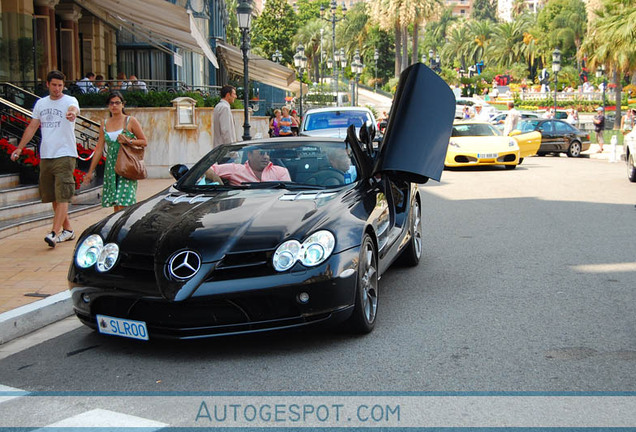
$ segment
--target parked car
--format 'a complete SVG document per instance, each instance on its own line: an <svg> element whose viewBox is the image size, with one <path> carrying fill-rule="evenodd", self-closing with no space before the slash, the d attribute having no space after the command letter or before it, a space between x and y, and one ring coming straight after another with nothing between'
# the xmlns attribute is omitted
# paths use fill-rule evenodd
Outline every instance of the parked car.
<svg viewBox="0 0 636 432"><path fill-rule="evenodd" d="M542 156L548 153L565 153L570 157L579 157L583 151L589 150L590 144L590 138L589 133L585 133L561 120L547 119L529 119L520 121L510 135L518 139L524 139L526 134L534 132L541 132L541 145L536 155Z"/></svg>
<svg viewBox="0 0 636 432"><path fill-rule="evenodd" d="M500 130L504 130L503 129L508 112L502 112L498 114L491 118L490 123L496 127ZM538 114L529 112L521 112L521 119L525 119L540 118Z"/></svg>
<svg viewBox="0 0 636 432"><path fill-rule="evenodd" d="M507 169L514 169L522 162L523 158L535 154L540 144L540 134L536 133L536 137L530 134L519 141L515 138L502 136L500 131L490 124L485 122L461 121L455 121L453 128L445 161L445 167L461 167L483 165L503 165Z"/></svg>
<svg viewBox="0 0 636 432"><path fill-rule="evenodd" d="M630 182L636 182L636 130L632 130L629 134L625 135L624 140L623 150L627 168L627 176Z"/></svg>
<svg viewBox="0 0 636 432"><path fill-rule="evenodd" d="M354 125L357 131L365 124L376 125L376 121L372 111L364 107L329 107L325 108L311 109L306 112L302 120L299 134L303 136L327 137L346 138L348 125Z"/></svg>
<svg viewBox="0 0 636 432"><path fill-rule="evenodd" d="M462 97L456 99L455 119L463 119L463 110L466 105L471 109L471 112L474 112L474 106L478 104L482 106L482 110L486 113L492 118L498 113L497 109L481 99L472 97Z"/></svg>
<svg viewBox="0 0 636 432"><path fill-rule="evenodd" d="M178 164L170 169L177 182L161 193L112 215L85 230L78 239L68 277L74 311L82 323L104 334L138 339L173 338L183 339L258 332L342 322L358 334L373 331L381 299L379 279L398 257L409 265L418 265L424 249L421 210L426 203L417 184L440 179L453 118L453 97L450 89L439 76L420 63L402 72L392 112L395 116L387 130L382 147L376 152L372 145L373 129L362 124L359 139L350 124L346 138L297 137L254 140L216 147L191 168ZM261 181L245 181L241 176L254 176L262 168Z"/></svg>

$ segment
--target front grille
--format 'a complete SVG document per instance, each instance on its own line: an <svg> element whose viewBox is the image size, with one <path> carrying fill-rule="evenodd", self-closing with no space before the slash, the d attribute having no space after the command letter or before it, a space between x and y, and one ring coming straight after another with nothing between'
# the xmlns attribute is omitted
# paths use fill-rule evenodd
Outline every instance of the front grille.
<svg viewBox="0 0 636 432"><path fill-rule="evenodd" d="M246 278L247 277L255 277L271 275L276 273L271 264L271 260L274 250L267 250L265 251L256 251L240 253L228 253L223 258L215 267L213 272L207 277L206 282Z"/></svg>
<svg viewBox="0 0 636 432"><path fill-rule="evenodd" d="M248 297L237 297L230 299L208 300L190 300L182 302L155 301L146 299L124 298L107 296L96 299L91 306L91 314L101 314L146 322L150 326L178 329L182 328L213 327L249 324L274 320L289 319L300 316L299 309L292 296L285 297L270 295L257 296L252 294Z"/></svg>

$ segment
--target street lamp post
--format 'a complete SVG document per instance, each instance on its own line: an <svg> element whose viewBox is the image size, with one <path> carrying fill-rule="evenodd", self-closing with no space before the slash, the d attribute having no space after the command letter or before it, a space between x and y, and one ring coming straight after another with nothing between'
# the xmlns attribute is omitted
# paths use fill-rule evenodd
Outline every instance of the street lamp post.
<svg viewBox="0 0 636 432"><path fill-rule="evenodd" d="M251 2L248 0L240 0L237 9L238 26L240 28L242 39L241 49L243 54L244 72L244 123L243 128L244 130L242 138L244 141L251 140L249 118L249 108L248 104L249 100L249 69L248 60L250 29L252 9Z"/></svg>
<svg viewBox="0 0 636 432"><path fill-rule="evenodd" d="M379 52L377 48L376 48L374 52L375 69L374 86L374 90L377 94L377 80L378 68Z"/></svg>
<svg viewBox="0 0 636 432"><path fill-rule="evenodd" d="M307 62L307 58L304 54L305 49L303 45L299 44L296 50L296 54L294 56L294 64L299 73L300 89L300 100L299 109L301 119L303 116L303 86L302 81L304 70L306 66Z"/></svg>
<svg viewBox="0 0 636 432"><path fill-rule="evenodd" d="M331 22L332 26L332 64L334 68L333 72L334 74L335 82L336 104L339 105L338 100L338 64L339 56L336 49L336 23L344 19L345 18L344 14L340 19L336 17L337 4L336 0L331 0L330 5L330 12L332 14L328 18L324 16L325 12L325 9L323 5L320 6L320 17L326 21ZM343 15L347 10L344 1L342 5L342 9Z"/></svg>
<svg viewBox="0 0 636 432"><path fill-rule="evenodd" d="M607 83L606 78L604 72L605 72L605 68L604 64L600 64L597 68L596 70L596 74L597 78L603 78L602 85L603 83L602 96L602 100L603 114L605 114L605 94Z"/></svg>
<svg viewBox="0 0 636 432"><path fill-rule="evenodd" d="M358 105L358 86L360 74L362 73L363 67L359 53L359 50L356 50L353 61L351 65L351 69L355 76L355 85L353 101L353 105L356 106Z"/></svg>
<svg viewBox="0 0 636 432"><path fill-rule="evenodd" d="M433 49L429 49L428 55L429 61L429 65L432 70L434 67L434 51Z"/></svg>
<svg viewBox="0 0 636 432"><path fill-rule="evenodd" d="M557 105L557 87L558 79L557 81L558 73L561 68L561 52L557 47L552 54L552 68L555 78L554 106L554 114L556 119Z"/></svg>
<svg viewBox="0 0 636 432"><path fill-rule="evenodd" d="M278 63L280 63L282 59L282 54L277 48L275 52L272 56L272 61Z"/></svg>

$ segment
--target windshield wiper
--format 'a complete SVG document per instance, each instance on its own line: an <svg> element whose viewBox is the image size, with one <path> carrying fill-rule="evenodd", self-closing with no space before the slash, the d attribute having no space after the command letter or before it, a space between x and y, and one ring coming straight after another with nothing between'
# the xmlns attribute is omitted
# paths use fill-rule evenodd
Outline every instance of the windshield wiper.
<svg viewBox="0 0 636 432"><path fill-rule="evenodd" d="M283 181L268 181L266 182L242 182L241 185L251 189L286 189L293 190L304 189L321 190L325 188L322 186Z"/></svg>

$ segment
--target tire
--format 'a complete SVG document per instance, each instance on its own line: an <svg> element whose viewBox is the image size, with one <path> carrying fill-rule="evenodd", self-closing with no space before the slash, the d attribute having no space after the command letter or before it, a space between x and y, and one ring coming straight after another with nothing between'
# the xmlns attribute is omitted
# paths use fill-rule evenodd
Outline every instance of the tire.
<svg viewBox="0 0 636 432"><path fill-rule="evenodd" d="M567 154L568 157L580 157L581 153L581 143L577 141L572 141L568 149Z"/></svg>
<svg viewBox="0 0 636 432"><path fill-rule="evenodd" d="M413 267L419 264L422 253L423 246L421 212L419 202L416 200L412 210L411 225L410 229L412 236L408 244L404 249L400 258L402 264Z"/></svg>
<svg viewBox="0 0 636 432"><path fill-rule="evenodd" d="M517 165L505 165L505 169L509 170L513 170L516 169Z"/></svg>
<svg viewBox="0 0 636 432"><path fill-rule="evenodd" d="M522 163L524 159L525 158L520 158L518 164L518 165L522 164Z"/></svg>
<svg viewBox="0 0 636 432"><path fill-rule="evenodd" d="M628 156L627 163L627 176L630 182L636 182L636 170L634 157L633 153Z"/></svg>
<svg viewBox="0 0 636 432"><path fill-rule="evenodd" d="M347 323L351 331L358 334L368 334L374 329L377 315L379 287L377 263L377 254L374 243L369 235L365 233L360 249L360 254L356 287L356 295L354 307L352 314Z"/></svg>
<svg viewBox="0 0 636 432"><path fill-rule="evenodd" d="M539 152L538 151L537 156L542 157L544 157L546 154L546 152Z"/></svg>

